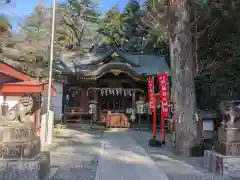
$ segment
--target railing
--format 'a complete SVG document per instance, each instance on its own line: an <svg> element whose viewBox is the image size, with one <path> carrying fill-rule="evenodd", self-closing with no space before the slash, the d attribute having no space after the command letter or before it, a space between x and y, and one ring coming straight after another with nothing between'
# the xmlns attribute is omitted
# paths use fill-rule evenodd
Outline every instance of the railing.
<svg viewBox="0 0 240 180"><path fill-rule="evenodd" d="M85 116L89 116L89 112L83 109L84 108L76 107L65 107L63 117L65 122L74 121L82 121L83 117Z"/></svg>

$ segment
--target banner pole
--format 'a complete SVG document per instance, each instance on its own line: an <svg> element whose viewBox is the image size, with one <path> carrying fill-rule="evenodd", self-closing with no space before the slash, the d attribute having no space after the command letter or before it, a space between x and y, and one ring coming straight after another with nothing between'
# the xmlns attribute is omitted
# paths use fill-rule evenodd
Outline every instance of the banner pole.
<svg viewBox="0 0 240 180"><path fill-rule="evenodd" d="M154 96L153 101L153 113L152 117L153 121L153 132L152 130L153 134L153 138L156 138L156 96L154 93L153 98Z"/></svg>
<svg viewBox="0 0 240 180"><path fill-rule="evenodd" d="M165 142L165 122L164 121L165 119L162 106L161 107L161 134L163 145ZM162 103L160 104L162 105Z"/></svg>
<svg viewBox="0 0 240 180"><path fill-rule="evenodd" d="M156 111L156 94L154 92L154 79L153 77L151 81L150 85L151 83L151 89L152 87L151 93L149 95L151 112L152 112L152 136L153 136L149 141L149 146L156 147L160 147L162 145L160 141L156 139L156 126L157 122Z"/></svg>

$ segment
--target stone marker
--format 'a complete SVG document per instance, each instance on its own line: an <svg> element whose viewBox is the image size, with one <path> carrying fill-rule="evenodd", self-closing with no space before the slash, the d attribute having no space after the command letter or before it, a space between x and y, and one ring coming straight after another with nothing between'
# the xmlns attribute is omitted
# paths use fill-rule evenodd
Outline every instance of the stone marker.
<svg viewBox="0 0 240 180"><path fill-rule="evenodd" d="M40 153L41 145L40 138L36 135L36 131L34 123L30 121L30 115L29 115L33 105L33 101L31 97L23 97L16 106L9 111L5 116L2 116L2 108L0 108L0 180L7 180L9 179L14 180L40 180L46 175L49 170L50 166L50 155L48 152Z"/></svg>

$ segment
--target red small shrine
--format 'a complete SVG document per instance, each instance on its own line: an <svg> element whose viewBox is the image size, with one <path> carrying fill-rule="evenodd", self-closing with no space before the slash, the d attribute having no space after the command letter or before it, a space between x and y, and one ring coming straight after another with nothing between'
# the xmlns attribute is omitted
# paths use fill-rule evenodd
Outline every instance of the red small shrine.
<svg viewBox="0 0 240 180"><path fill-rule="evenodd" d="M35 123L37 131L37 135L40 135L41 110L41 96L42 92L48 89L48 83L44 82L42 82L39 80L30 76L25 73L21 72L13 67L3 62L0 62L0 104L8 104L9 109L13 108L18 102L19 98L23 96L27 94L27 95L31 95L34 101L33 109L32 112L31 117L33 122ZM52 92L54 96L56 94L56 90L52 87Z"/></svg>

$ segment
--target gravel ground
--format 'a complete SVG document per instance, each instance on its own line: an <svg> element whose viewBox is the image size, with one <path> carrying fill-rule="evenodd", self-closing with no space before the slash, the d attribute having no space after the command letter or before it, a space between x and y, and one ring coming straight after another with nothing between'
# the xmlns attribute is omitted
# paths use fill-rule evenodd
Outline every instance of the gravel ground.
<svg viewBox="0 0 240 180"><path fill-rule="evenodd" d="M52 167L56 167L58 168L56 172L51 179L52 180L95 180L96 171L98 163L100 146L101 137L103 132L94 130L93 131L87 130L75 130L63 129L61 130L55 131L54 136L53 144L51 148L51 163Z"/></svg>
<svg viewBox="0 0 240 180"><path fill-rule="evenodd" d="M184 158L177 156L176 156L167 148L157 148L149 147L148 145L148 141L151 137L151 134L149 132L137 131L132 131L128 133L130 134L130 136L135 139L138 144L143 148L156 163L161 170L166 174L169 179L170 180L227 180L214 173L212 173L203 168L203 157L191 158Z"/></svg>

